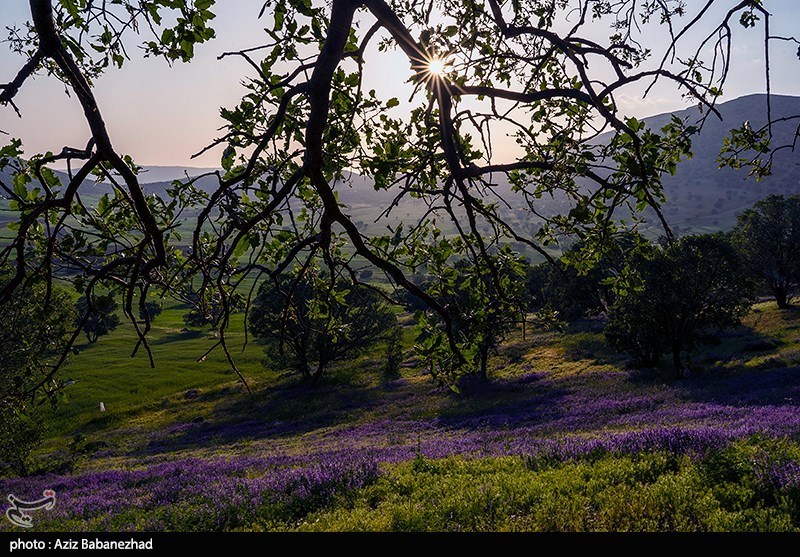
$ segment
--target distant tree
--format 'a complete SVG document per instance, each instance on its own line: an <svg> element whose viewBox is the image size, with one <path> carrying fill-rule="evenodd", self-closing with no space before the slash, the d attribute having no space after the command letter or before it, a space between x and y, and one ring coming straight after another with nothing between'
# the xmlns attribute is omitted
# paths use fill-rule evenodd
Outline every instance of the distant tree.
<svg viewBox="0 0 800 557"><path fill-rule="evenodd" d="M60 287L52 287L50 291L41 283L35 283L0 305L0 321L4 325L0 329L0 471L6 469L23 476L30 471L29 456L43 434L44 424L37 411L38 403L49 400L54 405L58 400L57 395L61 386L54 370L68 341L68 337L75 315L75 308L70 295Z"/></svg>
<svg viewBox="0 0 800 557"><path fill-rule="evenodd" d="M414 312L426 310L428 307L424 300L407 290L401 290L397 292L396 296L398 303L404 307L408 311ZM424 282L419 285L424 291L427 287L428 283Z"/></svg>
<svg viewBox="0 0 800 557"><path fill-rule="evenodd" d="M639 256L631 263L641 282L639 289L620 293L611 309L605 331L606 338L615 347L631 354L643 365L656 365L663 353L670 353L677 373L682 374L685 368L680 353L693 350L701 333L734 324L747 313L752 303L753 289L749 275L744 269L738 252L722 234L683 237L672 244L660 247L650 259Z"/></svg>
<svg viewBox="0 0 800 557"><path fill-rule="evenodd" d="M92 304L89 304L86 294L78 300L76 304L77 315L75 323L77 325L83 322L82 329L85 333L88 341L92 343L96 342L100 336L103 336L114 330L120 324L120 319L117 313L119 306L115 299L115 293L111 291L104 295L92 295Z"/></svg>
<svg viewBox="0 0 800 557"><path fill-rule="evenodd" d="M775 297L778 307L784 309L788 307L792 296L800 280L800 196L796 195L789 197L772 194L759 201L739 215L733 234L752 272L762 280Z"/></svg>
<svg viewBox="0 0 800 557"><path fill-rule="evenodd" d="M384 366L384 377L389 380L395 379L400 377L400 371L403 359L403 348L402 343L403 331L401 327L395 325L387 335L386 346L386 360Z"/></svg>
<svg viewBox="0 0 800 557"><path fill-rule="evenodd" d="M601 246L592 246L582 242L578 242L568 250L557 265L547 262L527 268L524 298L527 310L532 312L544 310L553 311L558 319L572 321L587 316L605 314L615 298L613 279L625 273L629 253L635 250L641 250L648 242L638 233L627 233L616 238L614 242L607 242ZM587 258L586 251L596 251L594 256L595 262L591 267L579 270L572 262L579 261Z"/></svg>
<svg viewBox="0 0 800 557"><path fill-rule="evenodd" d="M450 265L448 261L451 248L447 248L429 261L428 269L432 279L425 291L450 312L455 336L468 361L460 373L475 374L484 379L488 379L488 360L491 354L496 354L499 346L507 334L519 324L524 309L523 297L526 262L508 246L504 246L491 256L486 265L476 265L469 259L463 258ZM452 370L452 354L448 346L436 332L436 316L432 314L426 316L420 312L417 319L422 333L416 347L428 363L433 374L444 380ZM450 243L441 242L440 247Z"/></svg>
<svg viewBox="0 0 800 557"><path fill-rule="evenodd" d="M552 310L558 319L572 321L589 315L603 312L605 308L601 283L601 271L596 268L581 276L573 267L560 265L557 267L547 261L528 268L525 281L525 306L528 311ZM610 287L604 289L610 291Z"/></svg>
<svg viewBox="0 0 800 557"><path fill-rule="evenodd" d="M238 292L227 293L224 299L219 291L206 289L199 291L189 287L180 292L179 298L190 308L182 317L187 327L201 328L210 326L212 330L217 330L220 326L222 321L228 318L231 313L243 310L245 303L244 297Z"/></svg>
<svg viewBox="0 0 800 557"><path fill-rule="evenodd" d="M142 320L153 321L156 317L162 313L163 309L161 303L154 301L148 301L144 303L144 308L140 307L139 312L139 318Z"/></svg>
<svg viewBox="0 0 800 557"><path fill-rule="evenodd" d="M280 276L276 283L264 282L253 301L249 317L249 327L254 336L267 342L267 362L297 371L305 379L318 380L332 364L351 359L383 340L396 323L395 316L374 290L363 286L350 284L341 279L332 281L329 276L309 271L301 277L285 274Z"/></svg>

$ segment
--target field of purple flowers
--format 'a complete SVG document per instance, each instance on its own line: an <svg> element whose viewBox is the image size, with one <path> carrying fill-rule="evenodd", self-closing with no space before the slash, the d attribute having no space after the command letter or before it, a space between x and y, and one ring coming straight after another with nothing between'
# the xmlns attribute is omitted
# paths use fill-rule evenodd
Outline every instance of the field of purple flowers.
<svg viewBox="0 0 800 557"><path fill-rule="evenodd" d="M603 530L787 530L800 528L800 370L794 360L798 317L762 307L747 327L699 353L694 377L673 381L665 370L627 370L623 359L603 348L598 333L544 334L513 346L514 358L498 359L492 384L467 384L460 395L435 387L421 371L410 369L399 381L383 382L366 372L311 386L290 380L262 386L252 400L221 386L188 401L178 393L170 404L123 422L85 429L88 440L102 441L101 449L66 470L0 481L0 492L36 500L46 488L56 491L56 508L35 513L36 530L260 530L264 529ZM757 344L766 335L775 342Z"/></svg>

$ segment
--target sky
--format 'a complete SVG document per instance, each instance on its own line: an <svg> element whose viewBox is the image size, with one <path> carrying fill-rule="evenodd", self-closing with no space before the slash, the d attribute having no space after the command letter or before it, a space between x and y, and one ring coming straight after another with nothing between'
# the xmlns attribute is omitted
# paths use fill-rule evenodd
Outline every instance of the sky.
<svg viewBox="0 0 800 557"><path fill-rule="evenodd" d="M262 29L271 22L255 18L264 0L218 0L213 24L218 38L197 48L197 58L190 64L175 63L171 68L164 60L154 58L144 59L132 48L133 58L120 70L110 70L96 82L95 92L117 151L132 155L139 165L219 166L220 150L214 150L197 159L190 158L217 136L224 122L219 116L219 106L235 106L243 91L240 82L249 72L247 64L234 57L217 60L219 53L262 44L266 36ZM89 133L77 101L65 94L63 85L54 79L43 76L27 83L15 99L23 117L18 118L10 107L0 107L0 129L23 140L26 154L59 150L66 145L77 147L85 145ZM722 101L764 91L763 54L763 32L761 28L744 30L736 26L732 68ZM408 99L413 87L406 82L411 73L408 62L399 50L385 53L369 52L366 62L365 86L376 90L386 98L396 96L402 101ZM671 88L657 87L645 99L640 88L633 88L617 97L619 105L625 114L640 117L686 108L687 104ZM800 66L795 43L774 42L772 48L773 93L800 96ZM766 0L766 7L772 12L772 34L788 36L800 30L800 2L785 0ZM18 25L29 19L28 0L3 0L0 9L0 26ZM10 52L7 44L0 44L0 83L10 81L24 62L23 58ZM513 142L501 138L495 152L501 157L513 154ZM656 31L647 35L657 53L665 47L665 36ZM600 38L608 35L606 26L589 30ZM720 15L717 11L709 14L709 21ZM729 7L739 1L721 2ZM688 4L698 6L698 0L690 0Z"/></svg>

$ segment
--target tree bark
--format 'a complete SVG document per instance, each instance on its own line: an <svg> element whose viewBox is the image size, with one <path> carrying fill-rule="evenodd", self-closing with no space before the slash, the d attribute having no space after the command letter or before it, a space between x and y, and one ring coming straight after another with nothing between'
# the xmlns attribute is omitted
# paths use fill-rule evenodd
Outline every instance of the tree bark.
<svg viewBox="0 0 800 557"><path fill-rule="evenodd" d="M488 355L489 350L481 348L480 353L480 376L482 380L488 380L488 359L489 353Z"/></svg>
<svg viewBox="0 0 800 557"><path fill-rule="evenodd" d="M680 343L673 343L672 348L673 365L674 365L677 377L678 378L683 378L683 365L680 357L681 347Z"/></svg>
<svg viewBox="0 0 800 557"><path fill-rule="evenodd" d="M316 369L313 374L312 378L313 382L317 382L324 373L326 365L326 362L322 361L320 361Z"/></svg>
<svg viewBox="0 0 800 557"><path fill-rule="evenodd" d="M39 47L42 55L53 60L62 72L79 101L83 109L85 117L98 151L109 164L120 174L127 186L134 208L145 232L146 239L153 249L155 257L142 265L142 274L146 276L153 268L166 265L166 255L162 232L149 208L143 191L135 175L114 149L103 118L89 83L78 65L63 44L54 21L51 0L30 0L31 15L39 40Z"/></svg>
<svg viewBox="0 0 800 557"><path fill-rule="evenodd" d="M786 309L789 307L788 300L788 289L783 286L777 286L773 288L773 292L775 296L778 308L781 309Z"/></svg>

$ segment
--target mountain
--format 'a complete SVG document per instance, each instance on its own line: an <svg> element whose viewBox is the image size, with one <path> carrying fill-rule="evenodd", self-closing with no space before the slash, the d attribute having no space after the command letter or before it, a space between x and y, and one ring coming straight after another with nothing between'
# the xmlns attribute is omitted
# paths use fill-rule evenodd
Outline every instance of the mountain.
<svg viewBox="0 0 800 557"><path fill-rule="evenodd" d="M173 166L143 166L138 175L141 184L147 189L157 190L161 192L175 180L196 177L205 174L212 173L218 169L212 168L191 167ZM67 172L64 170L53 169L56 174L64 184L69 181ZM11 179L6 171L0 171L0 179L7 183ZM96 185L104 191L109 191L105 184L101 183ZM83 187L89 185L90 181L86 181Z"/></svg>
<svg viewBox="0 0 800 557"><path fill-rule="evenodd" d="M170 182L176 179L182 179L187 176L191 178L215 171L215 168L188 167L174 166L145 166L139 175L140 182L144 184L151 184L161 182Z"/></svg>
<svg viewBox="0 0 800 557"><path fill-rule="evenodd" d="M757 183L753 178L747 179L747 170L719 169L717 159L723 140L730 130L748 121L754 130L766 124L766 95L750 95L717 105L722 121L713 116L708 118L700 134L693 142L694 157L680 163L676 176L667 176L664 181L667 201L664 207L664 215L677 232L727 230L735 223L736 215L770 193L789 195L800 193L800 151L784 148L775 154L772 175ZM800 97L772 95L773 120L800 114ZM651 129L661 129L674 115L692 124L702 115L696 107L686 110L658 115L643 119ZM799 123L795 120L776 124L773 128L773 146L792 145Z"/></svg>
<svg viewBox="0 0 800 557"><path fill-rule="evenodd" d="M664 183L667 200L662 209L670 225L676 233L708 232L730 229L735 223L737 215L760 199L771 193L788 195L800 194L800 150L782 149L775 154L772 175L758 182L753 178L747 178L747 170L720 169L717 161L724 139L730 131L748 121L754 130L766 124L766 95L748 95L717 105L721 120L713 115L707 119L700 133L693 139L693 158L682 161L675 176L664 176ZM349 186L342 184L338 186L340 199L365 221L373 220L394 198L395 192L375 191L368 179L354 175ZM536 226L530 215L524 211L506 183L497 183L495 193L509 201L511 208L504 209L507 218L525 227ZM645 125L654 130L659 130L676 116L689 124L695 124L703 115L697 107L644 118ZM800 114L800 97L772 95L772 114L774 120ZM791 145L796 135L798 122L794 120L775 124L773 128L773 146ZM425 207L417 200L408 200L400 204L394 211L399 220L421 214ZM566 201L542 198L541 212L546 214L566 210ZM654 237L663 233L654 211L645 212L648 223L642 230ZM601 136L600 141L608 141L611 135Z"/></svg>
<svg viewBox="0 0 800 557"><path fill-rule="evenodd" d="M667 198L663 211L670 224L677 233L702 232L728 229L735 223L736 215L769 193L800 194L799 164L800 152L785 148L775 155L773 175L760 182L746 178L747 170L718 169L717 158L724 138L732 128L740 127L747 120L754 130L765 124L765 95L750 95L719 104L717 108L722 118L709 117L693 144L694 157L680 164L676 176L667 176L664 181ZM385 222L375 226L374 221L394 199L396 191L376 191L370 179L352 174L347 181L335 184L340 200L349 207L348 211L361 227L375 233L385 229ZM213 168L169 166L149 166L140 173L140 180L146 192L163 194L174 180L214 172ZM511 208L506 208L504 217L525 229L536 229L537 223L510 192L508 184L500 182L495 189L496 194L511 201ZM657 131L675 116L691 124L703 116L696 106L685 110L657 115L643 119L648 127ZM406 198L393 210L394 222L411 222L425 214L427 208L420 200ZM772 95L773 119L800 114L800 97ZM790 121L774 125L774 145L790 145L795 137L797 122ZM542 199L543 214L567 209L566 201L557 199ZM643 230L655 236L662 232L653 211L644 214L649 221ZM108 185L86 183L82 191L89 197L110 191ZM217 187L216 176L206 176L196 182L196 186L209 192ZM0 178L8 183L9 177L0 173ZM66 174L58 172L62 179L66 181ZM610 136L599 138L607 141Z"/></svg>

